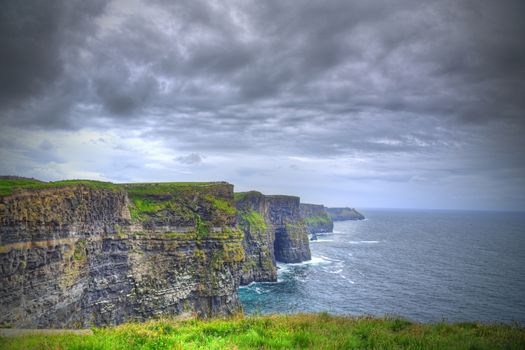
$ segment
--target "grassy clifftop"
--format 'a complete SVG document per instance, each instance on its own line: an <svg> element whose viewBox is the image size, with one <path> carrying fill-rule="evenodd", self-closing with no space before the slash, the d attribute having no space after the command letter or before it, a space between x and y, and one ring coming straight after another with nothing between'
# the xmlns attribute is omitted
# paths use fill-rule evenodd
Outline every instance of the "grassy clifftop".
<svg viewBox="0 0 525 350"><path fill-rule="evenodd" d="M108 182L89 180L66 180L50 182L38 181L40 180L25 178L14 178L9 177L5 178L0 178L0 196L6 196L12 194L15 189L40 189L61 187L77 185L83 185L95 188L118 189L119 185Z"/></svg>
<svg viewBox="0 0 525 350"><path fill-rule="evenodd" d="M173 194L184 190L204 188L219 184L226 184L221 182L175 182L143 183L118 184L107 182L92 180L86 180L78 179L47 182L29 178L15 177L6 176L4 177L0 176L0 196L6 196L12 194L15 189L40 189L62 187L78 185L83 185L94 188L116 189L120 189L124 188L128 189L130 193L137 195L144 194Z"/></svg>
<svg viewBox="0 0 525 350"><path fill-rule="evenodd" d="M486 325L475 323L462 323L450 324L446 323L428 324L412 323L403 319L362 317L358 318L331 316L327 314L305 314L240 318L227 320L217 319L209 321L195 320L176 321L172 320L151 321L140 324L127 324L115 327L94 329L94 335L37 335L8 338L0 338L0 349L195 349L386 349L521 349L525 348L525 330L516 326L502 325Z"/></svg>

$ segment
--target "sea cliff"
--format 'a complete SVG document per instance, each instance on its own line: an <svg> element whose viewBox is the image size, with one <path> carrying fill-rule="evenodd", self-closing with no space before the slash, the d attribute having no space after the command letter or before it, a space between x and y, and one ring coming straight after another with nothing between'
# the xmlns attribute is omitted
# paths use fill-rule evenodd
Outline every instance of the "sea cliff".
<svg viewBox="0 0 525 350"><path fill-rule="evenodd" d="M300 203L300 210L301 216L304 220L309 234L311 234L314 238L317 233L327 233L333 231L333 222L326 209L323 205Z"/></svg>
<svg viewBox="0 0 525 350"><path fill-rule="evenodd" d="M356 220L363 220L365 219L364 215L357 211L356 209L347 207L342 207L340 208L326 208L328 213L333 221Z"/></svg>
<svg viewBox="0 0 525 350"><path fill-rule="evenodd" d="M244 246L246 253L246 259L242 266L241 284L247 284L254 281L276 281L277 277L276 261L288 263L293 263L305 261L311 258L307 231L304 221L300 216L299 197L278 195L279 196L268 196L256 191L236 193L235 197L238 214L238 223L244 234Z"/></svg>
<svg viewBox="0 0 525 350"><path fill-rule="evenodd" d="M311 259L306 225L300 214L299 196L267 196L257 192L237 193L234 200L233 185L223 182L201 183L175 183L119 184L82 180L49 182L13 177L0 177L0 325L12 327L82 327L119 324L130 321L141 321L156 317L190 314L205 318L236 313L241 309L236 292L239 285L257 281L275 281L277 277L276 261L294 263Z"/></svg>
<svg viewBox="0 0 525 350"><path fill-rule="evenodd" d="M3 180L0 189L0 325L19 327L83 327L94 325L118 324L126 321L143 320L156 316L192 313L205 317L235 313L241 308L235 292L239 285L241 264L244 260L243 234L237 227L232 185L225 183L172 183L119 185L88 181L66 181L58 183L40 183L18 180Z"/></svg>

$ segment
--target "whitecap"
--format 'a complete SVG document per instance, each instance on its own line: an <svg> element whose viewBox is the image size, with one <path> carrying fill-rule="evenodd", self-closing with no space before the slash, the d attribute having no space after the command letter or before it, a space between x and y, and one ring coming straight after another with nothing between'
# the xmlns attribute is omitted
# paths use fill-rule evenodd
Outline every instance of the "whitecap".
<svg viewBox="0 0 525 350"><path fill-rule="evenodd" d="M287 269L289 270L289 266L297 266L308 265L312 265L329 264L333 262L333 260L329 260L328 258L324 257L312 257L311 260L305 261L298 263L289 263L284 265L287 265Z"/></svg>
<svg viewBox="0 0 525 350"><path fill-rule="evenodd" d="M362 240L360 241L350 241L347 243L352 244L357 244L355 245L362 244L375 244L380 243L380 241L372 240Z"/></svg>
<svg viewBox="0 0 525 350"><path fill-rule="evenodd" d="M277 269L278 274L280 274L290 272L290 266L287 266L290 264L281 263L277 263Z"/></svg>
<svg viewBox="0 0 525 350"><path fill-rule="evenodd" d="M319 239L315 240L309 242L311 243L320 242L333 242L333 239Z"/></svg>
<svg viewBox="0 0 525 350"><path fill-rule="evenodd" d="M324 256L319 256L323 259L331 262L341 262L342 260L335 259Z"/></svg>

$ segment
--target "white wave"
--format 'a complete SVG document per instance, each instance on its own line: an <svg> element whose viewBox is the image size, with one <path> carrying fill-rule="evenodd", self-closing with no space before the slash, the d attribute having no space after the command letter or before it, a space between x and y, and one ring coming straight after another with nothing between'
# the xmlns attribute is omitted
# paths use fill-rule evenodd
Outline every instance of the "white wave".
<svg viewBox="0 0 525 350"><path fill-rule="evenodd" d="M284 282L284 280L280 278L279 277L278 275L277 281L273 281L271 282L267 281L259 282L255 282L261 285L267 285L278 284Z"/></svg>
<svg viewBox="0 0 525 350"><path fill-rule="evenodd" d="M370 240L362 240L360 241L350 241L347 243L352 244L357 244L355 245L362 244L376 244L381 242L382 241Z"/></svg>
<svg viewBox="0 0 525 350"><path fill-rule="evenodd" d="M337 234L341 234L344 232L334 230L332 233Z"/></svg>
<svg viewBox="0 0 525 350"><path fill-rule="evenodd" d="M311 260L305 261L298 263L293 263L283 264L287 266L283 269L285 270L289 270L289 266L294 266L311 265L330 264L334 261L329 259L325 257L312 257ZM280 266L280 264L277 265Z"/></svg>
<svg viewBox="0 0 525 350"><path fill-rule="evenodd" d="M320 256L320 258L321 258L328 261L333 262L341 262L342 260L335 259L324 256Z"/></svg>
<svg viewBox="0 0 525 350"><path fill-rule="evenodd" d="M320 242L333 242L333 239L319 239L315 240L309 242L311 243Z"/></svg>
<svg viewBox="0 0 525 350"><path fill-rule="evenodd" d="M336 269L338 270L329 271L327 272L334 274L338 274L342 272L344 270L342 269Z"/></svg>
<svg viewBox="0 0 525 350"><path fill-rule="evenodd" d="M279 263L277 263L277 269L278 274L286 273L290 271L290 267L289 264Z"/></svg>

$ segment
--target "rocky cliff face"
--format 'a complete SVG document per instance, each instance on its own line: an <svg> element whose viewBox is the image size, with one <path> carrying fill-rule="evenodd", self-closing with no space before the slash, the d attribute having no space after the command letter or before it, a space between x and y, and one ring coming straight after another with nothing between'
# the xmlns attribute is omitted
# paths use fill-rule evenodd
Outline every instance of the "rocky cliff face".
<svg viewBox="0 0 525 350"><path fill-rule="evenodd" d="M242 271L241 284L247 284L254 281L275 281L277 277L276 261L291 263L305 261L311 258L306 227L300 215L299 208L299 198L290 196L266 196L258 192L253 191L236 194L236 204L238 215L238 223L244 234L244 245L246 253L246 260L243 265Z"/></svg>
<svg viewBox="0 0 525 350"><path fill-rule="evenodd" d="M266 196L258 192L253 191L236 194L237 219L239 228L243 231L244 235L243 245L245 250L246 259L242 267L241 278L241 284L245 285L255 281L262 282L269 282L277 280L277 271L274 252L275 231L269 219L269 206Z"/></svg>
<svg viewBox="0 0 525 350"><path fill-rule="evenodd" d="M353 208L344 207L342 208L326 208L328 213L332 219L333 221L356 220L362 220L366 218L363 215Z"/></svg>
<svg viewBox="0 0 525 350"><path fill-rule="evenodd" d="M309 234L315 235L317 233L324 233L333 231L333 222L328 213L323 205L310 204L300 203L300 210L301 216L305 222L307 229Z"/></svg>
<svg viewBox="0 0 525 350"><path fill-rule="evenodd" d="M306 226L300 215L299 202L299 197L278 195L280 196L267 196L269 207L269 215L270 221L275 230L275 234L274 251L276 260L287 263L296 263L312 259L309 246L309 241Z"/></svg>
<svg viewBox="0 0 525 350"><path fill-rule="evenodd" d="M0 324L21 327L83 327L94 325L116 324L132 320L143 320L154 316L171 315L192 312L204 317L234 313L241 307L236 296L244 254L242 243L243 234L236 226L236 212L233 201L233 186L226 183L125 185L76 184L72 182L57 187L45 186L41 188L2 191L0 198Z"/></svg>

